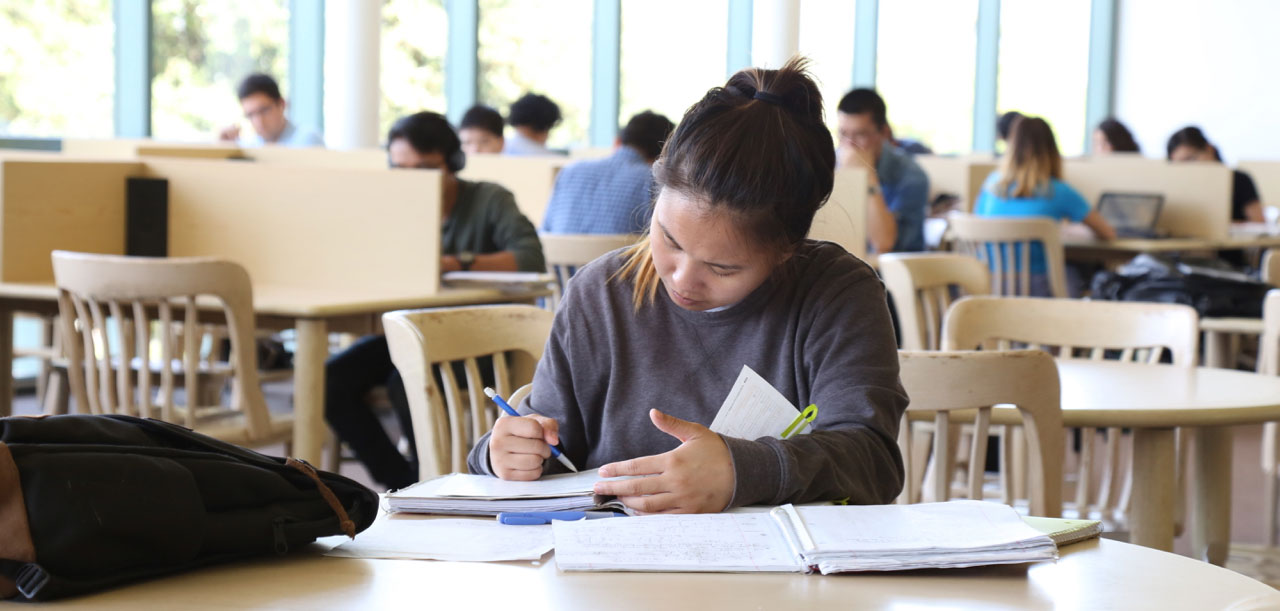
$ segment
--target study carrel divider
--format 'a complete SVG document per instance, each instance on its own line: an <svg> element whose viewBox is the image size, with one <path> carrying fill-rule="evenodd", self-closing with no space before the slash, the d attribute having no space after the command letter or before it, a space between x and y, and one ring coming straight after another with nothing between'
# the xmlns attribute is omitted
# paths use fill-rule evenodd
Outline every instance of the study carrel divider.
<svg viewBox="0 0 1280 611"><path fill-rule="evenodd" d="M986 156L962 156L918 155L913 158L929 178L929 192L928 196L930 203L940 194L950 194L961 198L961 210L969 213L973 212L975 203L985 179L999 166L996 161Z"/></svg>
<svg viewBox="0 0 1280 611"><path fill-rule="evenodd" d="M571 162L569 158L561 156L512 156L497 154L476 154L467 156L466 167L457 175L464 180L494 182L513 192L518 207L536 227L540 226L559 171Z"/></svg>
<svg viewBox="0 0 1280 611"><path fill-rule="evenodd" d="M1087 159L1070 159L1063 162L1064 180L1078 191L1094 208L1103 192L1127 192L1158 193L1164 195L1164 204L1157 227L1166 230L1174 237L1187 237L1213 240L1227 238L1231 219L1231 196L1232 180L1230 167L1217 163L1172 163L1160 160L1098 157Z"/></svg>
<svg viewBox="0 0 1280 611"><path fill-rule="evenodd" d="M149 158L141 161L78 161L61 158L35 159L0 158L0 281L45 284L53 282L50 254L55 249L125 255L126 181L133 176L168 180L168 255L173 256L208 256L229 259L245 266L256 284L345 291L384 291L435 293L439 288L440 218L440 175L433 171L350 170L223 161Z"/></svg>

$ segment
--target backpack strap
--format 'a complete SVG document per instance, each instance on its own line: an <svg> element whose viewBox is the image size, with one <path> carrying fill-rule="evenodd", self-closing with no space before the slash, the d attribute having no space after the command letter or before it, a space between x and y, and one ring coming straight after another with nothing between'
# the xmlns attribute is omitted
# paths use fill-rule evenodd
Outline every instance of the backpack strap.
<svg viewBox="0 0 1280 611"><path fill-rule="evenodd" d="M349 538L354 539L356 532L355 525L339 500L329 487L323 482L315 470L309 463L291 457L286 460L286 464L313 479L321 495L335 513L339 519L341 529Z"/></svg>
<svg viewBox="0 0 1280 611"><path fill-rule="evenodd" d="M26 507L17 466L7 445L0 442L0 561L13 562L20 564L33 563L36 559L34 544L31 536ZM6 576L5 572L0 572L0 599L13 597L21 591L13 576Z"/></svg>

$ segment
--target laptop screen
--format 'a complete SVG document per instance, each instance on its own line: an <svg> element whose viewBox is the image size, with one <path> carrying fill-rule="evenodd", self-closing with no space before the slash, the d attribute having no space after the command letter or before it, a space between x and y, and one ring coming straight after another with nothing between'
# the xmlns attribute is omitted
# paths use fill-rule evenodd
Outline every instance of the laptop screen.
<svg viewBox="0 0 1280 611"><path fill-rule="evenodd" d="M1098 211L1108 223L1117 229L1151 230L1155 228L1163 205L1163 195L1144 193L1103 193L1099 201Z"/></svg>

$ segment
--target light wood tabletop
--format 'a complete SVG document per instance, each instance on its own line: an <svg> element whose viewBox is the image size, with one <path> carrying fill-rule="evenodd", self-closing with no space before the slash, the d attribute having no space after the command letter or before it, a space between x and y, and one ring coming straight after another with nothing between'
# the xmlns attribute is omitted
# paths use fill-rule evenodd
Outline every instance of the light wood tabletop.
<svg viewBox="0 0 1280 611"><path fill-rule="evenodd" d="M1225 562L1230 540L1232 445L1230 426L1280 420L1280 378L1224 369L1196 368L1191 372L1170 366L1075 359L1058 359L1064 423L1065 427L1124 427L1133 429L1134 444L1132 509L1130 515L1133 542L1163 550L1172 550L1174 535L1176 480L1175 427L1194 427L1194 494L1191 524L1193 553L1199 558L1221 565ZM1016 409L996 409L992 421L1015 423Z"/></svg>
<svg viewBox="0 0 1280 611"><path fill-rule="evenodd" d="M329 355L328 332L339 331L366 334L380 331L381 313L399 309L473 305L493 303L526 302L551 293L547 290L535 290L525 287L509 291L492 288L443 288L433 293L389 289L352 291L267 284L254 284L254 312L259 328L294 328L297 335L297 347L294 359L294 431L292 455L317 465L321 464L322 448L328 435L324 419L324 364ZM0 283L0 373L13 370L12 314L18 310L57 315L57 288L51 284ZM0 416L12 413L12 375L0 375Z"/></svg>
<svg viewBox="0 0 1280 611"><path fill-rule="evenodd" d="M144 610L181 608L193 610L252 609L388 609L393 608L579 610L836 609L862 608L925 609L1273 609L1280 606L1280 593L1265 584L1226 569L1165 552L1109 540L1092 540L1064 547L1057 562L962 569L840 575L669 573L566 573L557 571L552 553L538 563L477 563L329 558L318 555L335 540L331 538L285 558L266 558L163 578L81 598L41 604L42 609Z"/></svg>

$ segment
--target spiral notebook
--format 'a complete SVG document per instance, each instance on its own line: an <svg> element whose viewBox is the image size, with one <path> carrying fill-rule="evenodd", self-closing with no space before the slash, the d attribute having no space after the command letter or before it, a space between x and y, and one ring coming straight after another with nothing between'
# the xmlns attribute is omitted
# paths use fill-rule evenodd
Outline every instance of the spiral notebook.
<svg viewBox="0 0 1280 611"><path fill-rule="evenodd" d="M862 571L886 571L1025 563L1054 559L1058 552L1051 538L1024 523L1015 510L1002 504L965 500L942 503L866 506L780 506L766 512L644 516L626 519L553 522L557 566L567 571L760 572L836 573Z"/></svg>
<svg viewBox="0 0 1280 611"><path fill-rule="evenodd" d="M607 510L625 511L624 506L614 498L593 495L594 484L602 479L595 470L578 473L552 475L533 481L507 481L492 476L454 473L424 481L386 495L388 510L395 512L405 512L489 516L504 512Z"/></svg>

